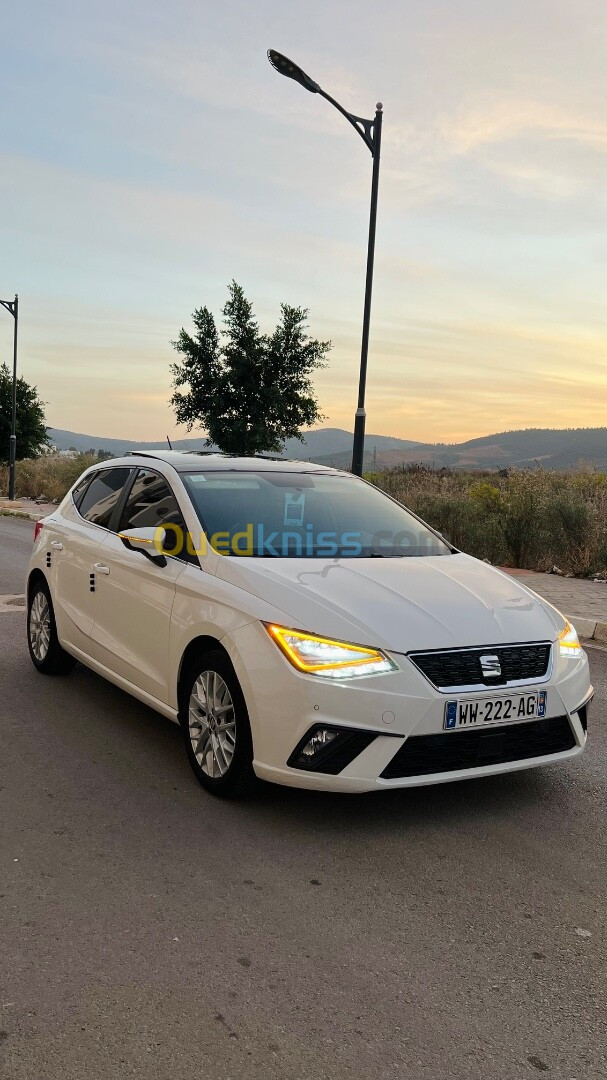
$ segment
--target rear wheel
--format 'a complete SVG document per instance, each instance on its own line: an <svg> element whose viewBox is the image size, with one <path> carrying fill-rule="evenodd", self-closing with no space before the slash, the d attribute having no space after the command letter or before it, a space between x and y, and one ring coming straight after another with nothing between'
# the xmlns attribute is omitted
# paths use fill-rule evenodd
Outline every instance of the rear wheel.
<svg viewBox="0 0 607 1080"><path fill-rule="evenodd" d="M244 793L254 781L252 740L247 709L239 682L228 658L221 650L212 650L191 664L182 677L180 697L180 721L184 736L188 758L196 777L205 789L217 795L228 797Z"/></svg>
<svg viewBox="0 0 607 1080"><path fill-rule="evenodd" d="M72 670L75 661L60 645L57 634L53 607L49 589L46 581L40 579L31 586L29 594L27 624L29 653L35 666L41 673L52 675L63 675Z"/></svg>

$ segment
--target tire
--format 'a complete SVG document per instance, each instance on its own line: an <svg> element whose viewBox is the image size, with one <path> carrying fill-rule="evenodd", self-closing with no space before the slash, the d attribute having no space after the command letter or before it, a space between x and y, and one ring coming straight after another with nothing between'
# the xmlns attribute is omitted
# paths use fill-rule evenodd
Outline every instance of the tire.
<svg viewBox="0 0 607 1080"><path fill-rule="evenodd" d="M251 731L245 700L238 680L227 655L222 650L212 650L192 662L183 673L180 686L180 701L179 718L183 733L188 759L198 781L208 791L217 796L232 797L244 794L253 786L255 778L252 766L253 754ZM207 700L211 706L211 712L207 711Z"/></svg>
<svg viewBox="0 0 607 1080"><path fill-rule="evenodd" d="M72 670L76 662L74 658L64 651L59 642L50 591L46 581L39 579L30 587L27 614L27 640L31 659L38 671L47 675L66 675Z"/></svg>

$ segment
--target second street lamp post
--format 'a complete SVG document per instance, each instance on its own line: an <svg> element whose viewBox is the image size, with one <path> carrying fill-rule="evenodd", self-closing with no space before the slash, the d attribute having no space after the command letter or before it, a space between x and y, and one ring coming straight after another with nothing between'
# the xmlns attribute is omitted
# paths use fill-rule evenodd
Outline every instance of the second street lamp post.
<svg viewBox="0 0 607 1080"><path fill-rule="evenodd" d="M18 296L16 293L13 301L4 301L0 300L0 304L14 317L13 357L12 409L9 451L9 500L13 501L15 497L15 475L16 453L16 422L17 400L17 346L18 324Z"/></svg>
<svg viewBox="0 0 607 1080"><path fill-rule="evenodd" d="M271 49L267 53L270 63L279 73L294 80L310 92L319 94L327 100L344 116L360 135L370 151L373 159L366 279L359 381L358 404L355 416L352 465L352 473L362 476L363 466L366 413L365 408L365 396L374 260L377 209L383 108L381 103L377 104L374 120L364 119L348 112L315 82L299 67L281 54Z"/></svg>

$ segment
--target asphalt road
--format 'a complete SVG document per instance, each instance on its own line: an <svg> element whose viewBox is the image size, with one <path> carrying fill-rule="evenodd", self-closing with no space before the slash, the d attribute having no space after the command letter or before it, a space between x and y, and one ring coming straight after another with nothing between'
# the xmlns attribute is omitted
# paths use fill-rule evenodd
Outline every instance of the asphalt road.
<svg viewBox="0 0 607 1080"><path fill-rule="evenodd" d="M25 575L33 544L34 528L34 522L29 520L1 515L0 520L0 595L23 593Z"/></svg>
<svg viewBox="0 0 607 1080"><path fill-rule="evenodd" d="M328 796L266 786L250 801L221 803L200 789L188 768L177 728L80 666L68 679L47 679L34 672L25 647L23 610L0 614L0 1064L1 1080L195 1080L516 1080L543 1075L560 1080L607 1078L606 966L607 810L607 654L590 654L596 691L589 750L576 762L498 778L371 796Z"/></svg>

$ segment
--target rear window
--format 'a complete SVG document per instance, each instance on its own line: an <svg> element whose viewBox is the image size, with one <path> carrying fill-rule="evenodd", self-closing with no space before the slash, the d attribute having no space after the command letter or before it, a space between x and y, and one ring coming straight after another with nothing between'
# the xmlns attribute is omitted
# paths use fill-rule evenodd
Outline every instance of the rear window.
<svg viewBox="0 0 607 1080"><path fill-rule="evenodd" d="M103 470L94 475L82 498L79 508L79 512L83 518L91 523L105 528L109 528L112 515L131 472L130 468L117 468Z"/></svg>
<svg viewBox="0 0 607 1080"><path fill-rule="evenodd" d="M88 474L76 484L72 491L72 498L75 505L79 510L86 489L91 481L93 475Z"/></svg>

